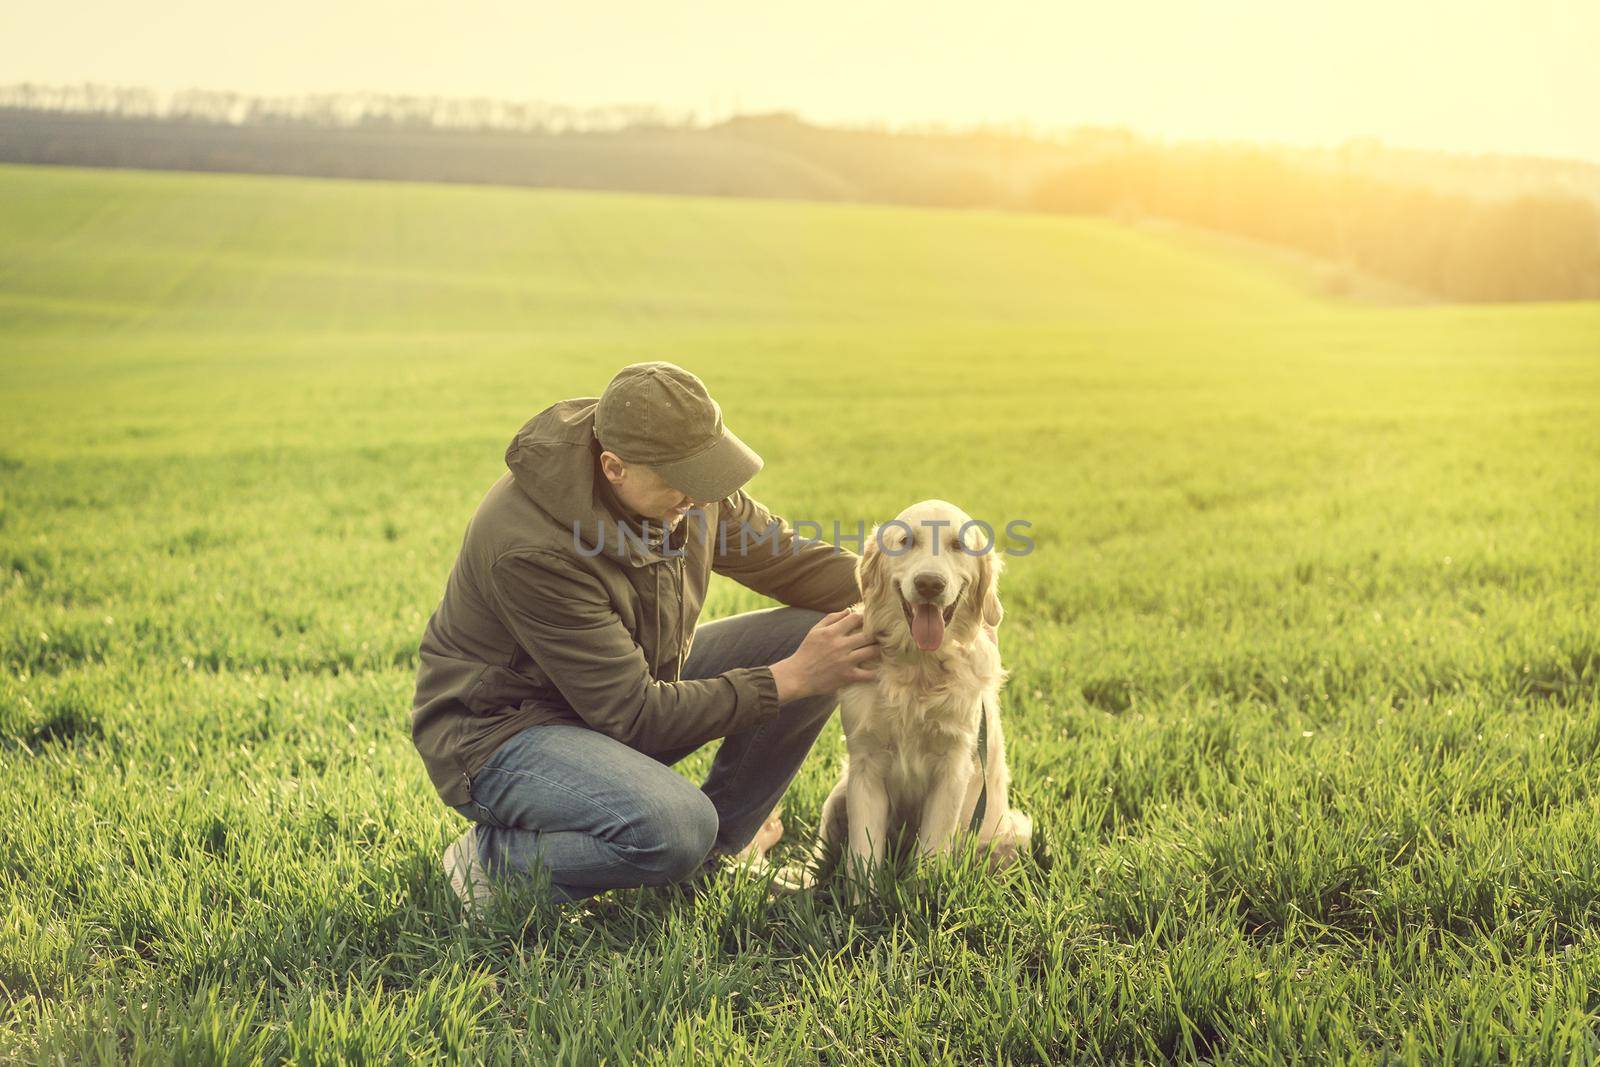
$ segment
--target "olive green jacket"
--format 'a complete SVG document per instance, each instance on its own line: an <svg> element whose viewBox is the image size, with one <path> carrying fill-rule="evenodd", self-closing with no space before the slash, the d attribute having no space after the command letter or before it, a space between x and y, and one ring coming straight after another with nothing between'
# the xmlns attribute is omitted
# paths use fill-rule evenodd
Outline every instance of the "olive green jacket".
<svg viewBox="0 0 1600 1067"><path fill-rule="evenodd" d="M785 604L825 611L839 610L860 600L855 554L825 542L797 539L790 523L776 518L743 490L681 521L668 539L644 540L638 517L627 515L597 467L599 448L593 434L594 397L558 402L526 422L505 453L509 470L491 487L471 519L444 593L423 634L412 716L413 739L438 794L450 806L468 802L471 779L500 744L529 725L558 722L587 726L651 755L723 737L774 717L778 710L776 685L770 667L738 668L708 679L680 680L712 570Z"/></svg>

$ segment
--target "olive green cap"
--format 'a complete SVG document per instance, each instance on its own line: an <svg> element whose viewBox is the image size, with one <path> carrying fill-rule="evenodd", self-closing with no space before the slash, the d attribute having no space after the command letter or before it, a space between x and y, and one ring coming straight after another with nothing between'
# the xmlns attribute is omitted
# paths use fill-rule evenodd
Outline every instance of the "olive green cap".
<svg viewBox="0 0 1600 1067"><path fill-rule="evenodd" d="M724 425L721 410L696 375L670 362L654 361L629 365L617 373L600 396L593 429L602 446L627 462L649 465L673 488L697 501L717 501L732 495L762 468L763 460Z"/></svg>

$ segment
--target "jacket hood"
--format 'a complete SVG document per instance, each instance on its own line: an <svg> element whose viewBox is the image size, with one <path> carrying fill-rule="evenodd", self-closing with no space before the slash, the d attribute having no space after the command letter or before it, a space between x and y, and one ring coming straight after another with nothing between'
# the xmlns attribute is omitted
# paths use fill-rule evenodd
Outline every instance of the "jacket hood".
<svg viewBox="0 0 1600 1067"><path fill-rule="evenodd" d="M593 428L599 398L587 397L559 401L530 418L511 439L504 457L517 487L542 511L580 543L585 554L594 555L597 542L603 555L636 566L663 560L667 557L639 544L638 538L619 536L619 519L636 528L638 522L625 519L620 505L608 485L600 484L596 476L596 441Z"/></svg>

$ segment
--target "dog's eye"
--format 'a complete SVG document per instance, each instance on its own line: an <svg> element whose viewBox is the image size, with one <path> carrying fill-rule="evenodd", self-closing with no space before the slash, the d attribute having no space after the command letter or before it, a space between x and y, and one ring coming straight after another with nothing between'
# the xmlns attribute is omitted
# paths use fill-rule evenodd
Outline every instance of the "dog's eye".
<svg viewBox="0 0 1600 1067"><path fill-rule="evenodd" d="M956 551L962 548L961 542L958 538L952 537L949 542L949 547L952 551Z"/></svg>

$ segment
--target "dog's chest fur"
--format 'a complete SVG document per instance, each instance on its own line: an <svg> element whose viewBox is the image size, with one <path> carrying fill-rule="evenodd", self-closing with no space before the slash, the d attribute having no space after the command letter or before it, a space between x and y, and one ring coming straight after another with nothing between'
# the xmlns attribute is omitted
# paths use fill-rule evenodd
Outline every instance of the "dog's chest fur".
<svg viewBox="0 0 1600 1067"><path fill-rule="evenodd" d="M978 641L947 656L910 655L885 657L875 682L847 687L840 694L842 726L845 730L852 764L866 761L875 764L895 799L916 803L927 793L933 779L951 760L972 757L985 693L997 688L998 654L986 642Z"/></svg>

